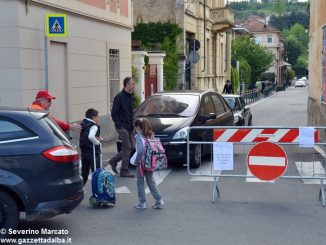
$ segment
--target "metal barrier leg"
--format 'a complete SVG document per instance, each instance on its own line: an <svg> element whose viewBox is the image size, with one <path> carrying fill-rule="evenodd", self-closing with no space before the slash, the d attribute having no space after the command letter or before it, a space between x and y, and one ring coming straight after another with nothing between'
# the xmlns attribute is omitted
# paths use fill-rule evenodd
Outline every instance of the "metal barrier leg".
<svg viewBox="0 0 326 245"><path fill-rule="evenodd" d="M215 203L216 199L216 195L217 193L217 198L220 198L220 190L219 192L217 177L214 177L214 184L213 193L212 202Z"/></svg>
<svg viewBox="0 0 326 245"><path fill-rule="evenodd" d="M325 203L325 191L323 183L323 179L320 179L320 183L321 181L320 186L319 199L322 203L322 204L324 208L326 204Z"/></svg>

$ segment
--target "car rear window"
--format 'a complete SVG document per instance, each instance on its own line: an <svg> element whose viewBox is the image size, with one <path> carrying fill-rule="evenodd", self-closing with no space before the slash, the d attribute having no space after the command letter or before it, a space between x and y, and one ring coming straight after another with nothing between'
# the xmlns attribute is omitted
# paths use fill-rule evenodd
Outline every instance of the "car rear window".
<svg viewBox="0 0 326 245"><path fill-rule="evenodd" d="M7 119L0 118L0 141L5 141L21 139L32 137L36 136L30 131L11 121L5 120Z"/></svg>
<svg viewBox="0 0 326 245"><path fill-rule="evenodd" d="M136 111L135 116L140 116L161 115L161 116L168 115L175 115L187 117L194 116L197 111L199 104L199 95L171 94L167 94L165 95L159 95L153 96L148 99L142 104L140 106Z"/></svg>
<svg viewBox="0 0 326 245"><path fill-rule="evenodd" d="M54 123L51 119L47 117L44 117L40 119L40 122L46 127L53 132L54 135L62 141L67 142L65 143L70 144L70 142L66 135L65 134L59 127L56 123Z"/></svg>

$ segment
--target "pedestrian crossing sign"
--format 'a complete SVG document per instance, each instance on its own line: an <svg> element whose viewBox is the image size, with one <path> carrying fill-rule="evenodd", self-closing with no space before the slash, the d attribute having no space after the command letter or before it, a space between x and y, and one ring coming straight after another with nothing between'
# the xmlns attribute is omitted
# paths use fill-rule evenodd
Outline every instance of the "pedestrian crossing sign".
<svg viewBox="0 0 326 245"><path fill-rule="evenodd" d="M65 14L47 14L46 17L46 36L51 37L66 37L67 35L67 15Z"/></svg>

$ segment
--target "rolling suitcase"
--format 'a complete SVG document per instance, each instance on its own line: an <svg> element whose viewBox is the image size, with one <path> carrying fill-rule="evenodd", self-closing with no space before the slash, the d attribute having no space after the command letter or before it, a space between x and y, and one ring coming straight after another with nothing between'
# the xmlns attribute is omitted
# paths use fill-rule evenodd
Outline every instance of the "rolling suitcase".
<svg viewBox="0 0 326 245"><path fill-rule="evenodd" d="M115 204L116 200L115 191L115 180L113 175L102 167L102 149L100 144L101 151L100 156L100 168L96 169L96 160L95 147L93 144L94 170L95 170L92 175L92 195L89 200L90 204L94 206L101 206L109 204Z"/></svg>

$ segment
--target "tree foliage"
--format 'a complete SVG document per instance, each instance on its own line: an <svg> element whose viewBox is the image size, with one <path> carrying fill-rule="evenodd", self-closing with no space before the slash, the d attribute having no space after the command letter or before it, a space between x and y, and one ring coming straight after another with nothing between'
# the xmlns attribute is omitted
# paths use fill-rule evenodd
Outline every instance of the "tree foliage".
<svg viewBox="0 0 326 245"><path fill-rule="evenodd" d="M134 27L134 31L132 33L132 40L141 40L143 45L146 46L150 46L155 43L163 43L165 38L167 38L173 42L176 42L177 38L177 37L182 31L182 30L176 23L168 22L163 23L159 22L153 23L155 22L152 22L148 23L139 23Z"/></svg>
<svg viewBox="0 0 326 245"><path fill-rule="evenodd" d="M292 67L295 72L298 76L302 76L306 75L307 71L308 51L308 47L309 39L308 32L303 26L299 24L295 24L289 29L283 30L283 33L285 37L286 41L286 47L288 60L291 65L292 63Z"/></svg>
<svg viewBox="0 0 326 245"><path fill-rule="evenodd" d="M273 8L274 12L275 12L280 15L284 12L285 8L285 4L283 0L278 0L274 3Z"/></svg>
<svg viewBox="0 0 326 245"><path fill-rule="evenodd" d="M302 25L298 24L294 24L290 29L287 29L283 31L283 34L286 36L284 37L293 36L305 47L307 47L309 43L309 37L308 32Z"/></svg>
<svg viewBox="0 0 326 245"><path fill-rule="evenodd" d="M251 80L255 82L262 72L265 72L270 67L272 63L275 58L274 54L269 50L259 44L256 44L255 41L246 36L242 36L237 38L232 41L232 60L238 60L243 59L247 61L251 68Z"/></svg>
<svg viewBox="0 0 326 245"><path fill-rule="evenodd" d="M239 67L239 71L240 81L245 83L247 88L249 87L251 76L251 68L247 61L244 59L240 59L239 62L240 63Z"/></svg>
<svg viewBox="0 0 326 245"><path fill-rule="evenodd" d="M162 50L166 52L166 56L164 60L164 76L166 77L166 81L164 85L164 89L167 90L172 90L176 88L177 82L178 76L177 78L178 70L178 56L179 58L178 52L176 52L177 49L175 40L174 42L170 39L169 38L165 38L162 45Z"/></svg>
<svg viewBox="0 0 326 245"><path fill-rule="evenodd" d="M303 47L300 41L298 41L298 39L292 35L286 37L286 44L285 48L287 51L288 62L293 65L297 63L297 58L301 55L303 48Z"/></svg>
<svg viewBox="0 0 326 245"><path fill-rule="evenodd" d="M289 13L284 13L283 15L275 16L277 15L272 15L270 19L269 24L281 30L288 29L292 26L297 23L302 25L305 29L309 28L309 21L310 17L308 12L304 11L293 11Z"/></svg>
<svg viewBox="0 0 326 245"><path fill-rule="evenodd" d="M276 77L275 73L269 72L264 72L266 73L262 73L260 76L260 80L262 81L266 81L267 80L271 82L275 82L275 75Z"/></svg>
<svg viewBox="0 0 326 245"><path fill-rule="evenodd" d="M304 24L300 22L304 19L305 23L309 24L309 18L307 23L305 16L309 15L309 2L300 2L296 3L288 2L284 0L280 3L278 1L273 3L272 1L268 0L262 0L261 2L253 1L248 1L230 2L229 5L235 12L235 18L238 20L243 20L249 16L252 15L268 16L277 13L277 15L281 17L281 14L289 13L294 12L306 12L301 21L299 13L294 15L298 16L297 23ZM289 28L290 25L286 27ZM292 22L295 23L297 22Z"/></svg>
<svg viewBox="0 0 326 245"><path fill-rule="evenodd" d="M235 94L236 93L237 93L239 86L239 76L238 71L237 69L232 67L231 70L231 83Z"/></svg>
<svg viewBox="0 0 326 245"><path fill-rule="evenodd" d="M287 70L287 78L288 76L289 80L293 80L295 76L295 71L293 69L289 68Z"/></svg>
<svg viewBox="0 0 326 245"><path fill-rule="evenodd" d="M182 29L175 23L168 22L164 23L159 22L155 23L138 23L134 28L132 35L132 40L138 40L142 41L142 47L147 50L151 50L154 44L160 43L159 49L166 52L166 56L164 59L164 75L166 79L164 85L164 89L168 90L172 90L176 87L177 83L178 75L178 63L179 55L177 47L177 40L178 36L182 33Z"/></svg>

